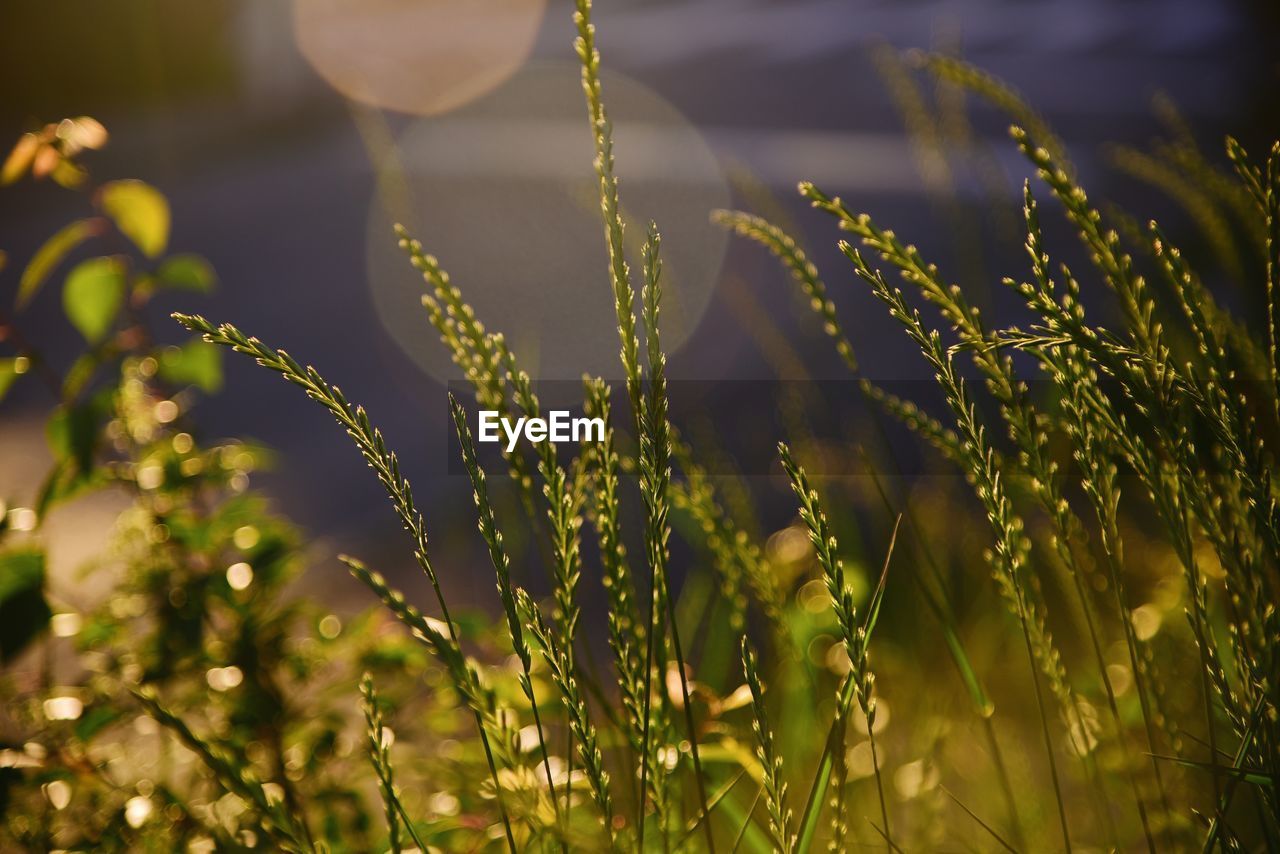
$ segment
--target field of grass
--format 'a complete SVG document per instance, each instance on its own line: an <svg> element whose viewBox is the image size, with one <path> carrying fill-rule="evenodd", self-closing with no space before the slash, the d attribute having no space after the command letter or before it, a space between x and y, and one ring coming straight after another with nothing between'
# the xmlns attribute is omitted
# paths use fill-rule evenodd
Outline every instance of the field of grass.
<svg viewBox="0 0 1280 854"><path fill-rule="evenodd" d="M470 430L476 408L535 417L543 405L497 317L478 318L439 260L403 227L393 236L423 279L422 312L475 394L448 402L496 592L486 614L451 612L442 580L457 569L429 538L433 508L419 502L374 418L316 370L231 324L174 314L193 337L182 347L155 347L142 310L156 297L181 305L217 284L203 258L168 254L169 204L143 181L110 181L85 192L95 212L62 228L32 259L9 259L17 304L0 317L11 354L0 360L0 395L16 382L47 383L58 401L46 429L57 461L31 504L0 513L0 691L0 850L642 851L1255 851L1280 849L1280 613L1280 508L1271 475L1280 434L1280 144L1259 157L1228 137L1223 162L1201 151L1168 108L1173 139L1151 152L1117 148L1116 166L1173 194L1201 233L1191 257L1237 290L1214 294L1159 226L1088 197L1056 133L1006 84L942 54L879 57L924 157L946 149L938 121L919 103L918 75L1004 110L1029 176L1020 194L1021 274L1000 284L1025 308L1020 325L998 328L979 309L989 288L955 279L887 225L806 181L798 193L828 217L846 265L820 272L785 227L750 211L708 211L790 279L875 414L874 426L839 447L796 429L780 436L773 480L789 485L794 515L781 529L761 521L757 479L726 475L670 415L661 330L664 277L660 223L628 222L623 201L626 151L615 154L589 0L576 0L577 50L619 339L620 382L583 377L583 409L609 425L602 442L520 446L487 472ZM270 453L243 441L204 444L190 411L195 399L218 391L222 353L257 361L330 413L379 481L431 592L411 597L358 557L341 558L370 594L367 610L340 620L299 583L303 536L247 486ZM99 608L83 614L60 605L46 588L45 515L95 490L116 490L129 500L97 569L113 586ZM862 373L858 342L845 336L838 291L867 287L937 381L936 397L907 400ZM4 183L46 177L71 188L88 187L82 159L107 139L101 124L80 117L23 137L4 166ZM88 246L101 254L72 266L61 299L85 351L65 377L51 370L19 322L65 257ZM901 478L888 433L900 423L959 477ZM818 477L835 455L864 461L869 475L843 479ZM607 613L582 609L582 585L602 585ZM528 550L546 574L535 586L521 575ZM72 659L76 682L54 681Z"/></svg>

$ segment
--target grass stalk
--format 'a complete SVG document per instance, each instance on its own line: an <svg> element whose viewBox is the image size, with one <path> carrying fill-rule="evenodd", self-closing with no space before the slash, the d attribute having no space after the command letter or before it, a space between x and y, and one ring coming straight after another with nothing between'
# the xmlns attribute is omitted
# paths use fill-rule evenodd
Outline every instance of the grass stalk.
<svg viewBox="0 0 1280 854"><path fill-rule="evenodd" d="M1047 718L1043 706L1038 672L1044 666L1052 680L1058 672L1057 655L1048 644L1042 620L1032 617L1026 591L1026 556L1029 546L1023 533L1021 521L1014 513L989 449L984 429L977 420L976 411L937 332L926 332L918 312L908 308L900 290L889 287L878 273L872 272L858 252L845 242L840 246L859 274L871 286L875 295L888 305L891 316L901 324L935 371L957 423L957 427L970 458L970 469L975 477L975 488L987 511L996 539L993 557L997 582L1020 622L1032 670L1033 682L1065 847L1071 851L1070 831Z"/></svg>
<svg viewBox="0 0 1280 854"><path fill-rule="evenodd" d="M321 404L345 429L384 487L401 522L413 541L415 559L432 585L444 622L446 642L436 647L461 654L457 646L456 633L437 577L428 556L425 524L415 505L410 485L401 472L396 455L387 448L381 432L372 426L363 407L351 405L338 388L327 383L313 367L304 368L283 350L275 350L226 323L216 327L197 315L174 314L175 319L191 331L201 334L205 340L250 356L262 366L281 374L286 380L302 388L306 395ZM477 722L490 764L494 783L501 799L501 790L486 733L477 710ZM515 839L504 807L501 815L510 850L515 851Z"/></svg>
<svg viewBox="0 0 1280 854"><path fill-rule="evenodd" d="M782 758L776 754L772 731L769 726L763 694L764 690L759 677L757 657L745 636L740 643L744 673L752 698L753 719L752 724L757 740L757 754L763 769L765 798L770 820L770 830L776 850L788 853L796 850L796 838L791 828L793 816L787 805L787 786L783 773Z"/></svg>
<svg viewBox="0 0 1280 854"><path fill-rule="evenodd" d="M306 854L317 850L304 818L268 796L262 782L255 773L221 747L194 732L184 720L170 711L161 703L153 689L148 687L132 692L150 717L170 731L190 750L194 753L216 778L220 786L245 802L261 817L260 828L284 851L293 854Z"/></svg>
<svg viewBox="0 0 1280 854"><path fill-rule="evenodd" d="M366 672L362 677L360 684L362 707L367 725L368 749L382 795L388 829L388 843L392 854L400 854L402 847L401 827L406 832L420 851L426 851L425 844L418 835L413 823L405 812L396 789L390 755L390 745L384 737L384 721L381 708L371 675Z"/></svg>
<svg viewBox="0 0 1280 854"><path fill-rule="evenodd" d="M477 458L474 442L467 424L465 410L451 393L449 401L465 467L473 488L473 496L478 515L478 527L485 542L497 577L497 587L506 619L513 650L521 664L520 687L530 704L549 795L557 821L561 816L540 712L532 681L532 662L518 610L515 592L511 581L509 560L488 495L486 475Z"/></svg>
<svg viewBox="0 0 1280 854"><path fill-rule="evenodd" d="M541 648L555 682L560 690L569 721L577 740L577 745L590 786L593 799L601 813L603 829L610 849L614 846L612 801L609 789L609 774L604 770L603 759L595 728L590 719L585 699L581 693L568 651L543 618L540 609L522 589L517 589L518 608L524 615L529 631Z"/></svg>
<svg viewBox="0 0 1280 854"><path fill-rule="evenodd" d="M647 430L641 433L641 478L646 507L646 542L651 564L656 567L656 575L661 576L673 650L675 655L699 809L709 853L715 851L714 836L708 813L708 798L699 749L699 738L689 690L687 669L676 617L674 600L670 593L667 578L669 526L668 522L671 461L671 438L668 420L665 369L666 356L661 349L659 323L662 288L661 239L655 224L650 222L644 247L642 300L645 337L649 369L649 383L647 399Z"/></svg>

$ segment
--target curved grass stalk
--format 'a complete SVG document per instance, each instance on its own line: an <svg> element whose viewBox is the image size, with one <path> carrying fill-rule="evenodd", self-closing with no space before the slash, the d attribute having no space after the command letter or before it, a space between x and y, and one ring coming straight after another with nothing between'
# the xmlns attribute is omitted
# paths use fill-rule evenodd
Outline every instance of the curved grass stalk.
<svg viewBox="0 0 1280 854"><path fill-rule="evenodd" d="M672 507L689 515L703 535L705 545L720 579L720 593L729 606L728 622L731 629L737 631L745 628L748 603L745 589L749 587L776 633L781 627L781 601L774 581L768 571L760 571L761 559L757 552L754 560L750 556L755 547L719 503L704 468L693 461L686 448L678 448L677 453L685 480L682 484L673 483L670 488Z"/></svg>
<svg viewBox="0 0 1280 854"><path fill-rule="evenodd" d="M154 720L175 734L182 743L195 754L212 773L223 788L249 804L262 818L261 827L281 850L295 854L305 854L318 850L303 816L295 814L267 796L261 780L242 762L236 761L219 746L196 734L185 722L162 705L153 689L145 688L132 692Z"/></svg>
<svg viewBox="0 0 1280 854"><path fill-rule="evenodd" d="M1209 535L1224 566L1246 568L1252 564L1249 541L1255 534L1266 542L1265 552L1274 555L1280 531L1266 465L1254 465L1262 452L1259 437L1243 427L1234 405L1213 404L1217 382L1204 383L1192 373L1181 375L1159 340L1159 324L1152 320L1154 305L1143 293L1141 278L1132 273L1128 257L1118 253L1114 233L1102 233L1097 213L1089 207L1084 192L1072 184L1044 151L1032 145L1024 132L1013 130L1016 140L1065 207L1108 282L1120 293L1135 346L1128 351L1083 325L1083 311L1064 311L1050 298L1035 296L1033 287L1025 286L1025 293L1045 319L1049 333L1062 333L1120 381L1152 426L1171 463L1166 463L1144 447L1126 447L1126 456L1149 486L1184 567L1192 595L1193 633L1205 658L1208 675L1216 681L1216 651L1200 591L1204 585L1196 566L1183 500ZM1247 536L1226 537L1228 510L1240 506L1229 492L1225 502L1208 491L1213 487L1201 475L1202 463L1194 457L1179 403L1189 403L1232 461L1226 483L1233 492L1237 480L1255 531ZM1164 250L1157 239L1157 250L1182 302L1194 302L1176 254ZM1229 691L1218 692L1238 731L1244 716ZM1197 335L1205 336L1209 328L1203 319L1188 314ZM1201 347L1211 364L1221 356L1205 337ZM1248 183L1259 175L1243 160L1237 165ZM1213 712L1206 707L1208 736L1213 741ZM1255 573L1237 570L1246 579ZM1205 683L1206 704L1212 702Z"/></svg>
<svg viewBox="0 0 1280 854"><path fill-rule="evenodd" d="M959 334L962 344L973 350L974 360L986 380L987 387L999 403L1001 413L1020 452L1019 463L1026 468L1037 497L1055 525L1058 552L1074 582L1102 679L1107 680L1100 647L1081 573L1092 565L1081 566L1068 544L1082 534L1081 524L1057 490L1052 463L1047 459L1047 438L1040 418L1025 399L1025 386L1015 378L1010 359L989 346L994 339L985 329L978 310L968 303L959 287L942 283L936 266L925 261L914 246L902 244L892 231L879 228L867 214L853 215L838 197L833 198L806 182L799 189L816 207L836 216L840 228L858 236L864 244L878 252L885 261L897 267L904 280L918 287L927 300L936 306ZM1023 606L1018 605L1004 575L996 575L1002 591L1012 610L1026 606L1037 659L1061 708L1063 718L1087 739L1087 728L1058 651L1046 626L1045 608L1033 576L1020 596L1024 598ZM1094 774L1093 762L1082 752L1088 773ZM1138 797L1138 809L1146 829L1145 807ZM966 471L972 471L972 458L966 449ZM993 471L1001 471L999 458L992 457ZM1117 730L1121 726L1116 712Z"/></svg>
<svg viewBox="0 0 1280 854"><path fill-rule="evenodd" d="M922 67L939 78L974 93L1005 113L1020 125L1030 129L1033 135L1069 173L1075 173L1067 157L1066 148L1061 139L1052 129L1047 120L1031 107L1022 94L1010 85L991 74L963 60L939 53L910 50L907 55L909 61Z"/></svg>
<svg viewBox="0 0 1280 854"><path fill-rule="evenodd" d="M740 211L717 210L712 213L712 221L762 245L783 264L809 301L810 307L820 318L824 332L832 342L845 367L858 378L859 387L864 394L925 439L946 457L958 463L964 460L963 452L954 433L919 409L915 404L887 391L860 375L859 365L850 342L839 321L834 303L830 298L817 269L793 238L776 225L760 217Z"/></svg>
<svg viewBox="0 0 1280 854"><path fill-rule="evenodd" d="M995 535L995 548L992 556L998 584L1021 624L1029 660L1065 847L1071 851L1070 833L1053 746L1043 705L1038 672L1044 669L1052 685L1065 683L1059 656L1053 647L1042 618L1035 610L1027 591L1026 556L1029 548L1020 518L1014 512L990 452L984 429L977 420L976 411L937 332L926 332L918 312L908 308L900 290L890 288L879 274L872 272L856 249L843 242L840 248L853 263L859 276L871 286L875 295L888 305L892 317L901 323L934 370L957 422L958 430L970 459L969 470L974 474L976 491L986 510Z"/></svg>
<svg viewBox="0 0 1280 854"><path fill-rule="evenodd" d="M426 617L404 597L403 593L391 587L380 573L371 570L359 560L347 555L339 555L339 559L347 566L352 575L371 589L389 611L409 630L413 637L435 654L445 665L454 688L475 715L495 789L496 797L505 821L506 811L498 778L495 756L509 767L519 767L521 762L515 734L500 711L493 690L484 685L473 663L464 655L453 636L444 634L447 627L443 622Z"/></svg>
<svg viewBox="0 0 1280 854"><path fill-rule="evenodd" d="M500 356L493 344L492 338L436 258L424 252L420 242L410 236L404 226L396 223L395 230L399 245L409 256L411 264L420 271L433 292L422 294L422 303L427 312L429 321L438 332L453 361L462 371L475 390L477 402L504 417L510 416L510 405ZM511 476L519 487L526 512L533 518L535 503L532 482L525 459L520 452L507 452L504 444L501 451L508 464Z"/></svg>
<svg viewBox="0 0 1280 854"><path fill-rule="evenodd" d="M302 388L308 396L322 405L345 429L386 490L396 513L414 543L414 558L430 581L442 614L446 634L435 632L441 642L431 644L440 654L461 660L462 655L457 643L456 634L438 579L428 557L425 524L415 505L410 485L400 470L396 455L387 448L381 432L372 426L363 407L351 405L338 388L327 383L313 367L304 368L284 351L272 349L255 338L249 337L230 324L214 326L202 317L175 313L174 317L187 329L201 334L205 340L253 357L261 365L280 374L288 381ZM492 752L479 709L474 709L499 800L503 824L509 847L514 851L516 847L509 820L501 800L501 791L492 757ZM465 696L473 686L467 684L460 671L451 666L456 688Z"/></svg>
<svg viewBox="0 0 1280 854"><path fill-rule="evenodd" d="M758 216L744 212L720 209L711 212L712 221L760 244L784 264L792 278L809 300L811 307L822 319L824 332L833 342L840 357L850 371L857 373L858 363L851 344L841 328L834 303L828 296L826 288L817 269L793 238L779 227Z"/></svg>
<svg viewBox="0 0 1280 854"><path fill-rule="evenodd" d="M738 211L718 210L711 215L714 221L762 245L784 264L809 301L810 307L821 318L824 331L833 342L842 360L851 372L858 374L858 363L818 271L794 239L781 228L758 216ZM991 719L994 710L954 626L955 620L944 600L937 597L913 573L912 578L940 623L949 651L972 700L974 712L982 722L1006 799L1011 822L1017 836L1021 838L1021 825L1015 800ZM914 404L888 392L863 377L858 377L860 391L934 446L945 457L964 469L967 462L966 452L956 434ZM935 583L942 589L936 564L928 548L920 541L920 550L935 573ZM893 508L874 469L868 465L878 490L887 507ZM816 825L816 810L812 822L802 822L802 841L806 830ZM997 469L1006 468L1002 458L992 449ZM877 418L876 423L888 445L883 423ZM851 695L839 707L846 712ZM816 805L811 797L809 810ZM911 513L909 505L905 510L909 518ZM825 780L821 771L819 781Z"/></svg>
<svg viewBox="0 0 1280 854"><path fill-rule="evenodd" d="M1237 280L1243 279L1243 270L1229 222L1209 197L1172 167L1151 155L1130 147L1118 146L1110 151L1110 160L1121 171L1162 191L1172 200L1183 208L1200 230L1205 240L1213 250L1219 263Z"/></svg>

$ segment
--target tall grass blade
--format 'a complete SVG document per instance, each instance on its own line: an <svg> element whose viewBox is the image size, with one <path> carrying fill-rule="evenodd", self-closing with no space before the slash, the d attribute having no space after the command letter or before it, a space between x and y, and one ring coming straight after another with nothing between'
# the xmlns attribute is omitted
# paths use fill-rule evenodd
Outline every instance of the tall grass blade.
<svg viewBox="0 0 1280 854"><path fill-rule="evenodd" d="M513 650L521 665L520 686L530 704L549 795L558 820L560 813L541 716L532 681L532 661L517 607L516 595L511 581L509 560L488 495L486 474L478 461L473 440L466 419L466 412L451 393L449 401L465 467L472 483L473 495L479 518L478 526L486 545L497 576L497 587L506 619Z"/></svg>
<svg viewBox="0 0 1280 854"><path fill-rule="evenodd" d="M313 367L304 368L283 350L275 350L228 324L215 327L203 318L195 315L174 314L175 319L191 331L199 333L208 341L250 356L262 366L281 374L286 380L302 388L307 396L321 404L345 429L384 487L401 522L413 541L415 559L430 581L442 614L444 632L434 632L440 642L431 645L444 656L460 659L455 630L438 580L427 553L426 525L416 507L408 480L402 475L396 455L388 450L380 431L372 426L363 407L351 405L338 388L327 383ZM477 708L477 722L501 803L501 792L487 734ZM506 810L502 808L502 820L509 847L513 852L516 847ZM457 689L465 695L470 686L458 681L461 673L451 666ZM362 579L374 577L367 573Z"/></svg>

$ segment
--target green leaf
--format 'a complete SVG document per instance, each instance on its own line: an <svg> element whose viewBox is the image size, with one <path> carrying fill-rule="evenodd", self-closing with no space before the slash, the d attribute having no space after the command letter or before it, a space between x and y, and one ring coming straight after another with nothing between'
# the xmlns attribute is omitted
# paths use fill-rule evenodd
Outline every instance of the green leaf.
<svg viewBox="0 0 1280 854"><path fill-rule="evenodd" d="M75 733L77 738L82 741L87 741L103 729L122 717L118 710L105 706L98 705L86 710L75 726Z"/></svg>
<svg viewBox="0 0 1280 854"><path fill-rule="evenodd" d="M45 628L52 614L44 597L45 560L43 552L35 549L19 549L0 555L0 662L9 663Z"/></svg>
<svg viewBox="0 0 1280 854"><path fill-rule="evenodd" d="M837 710L825 743L825 748L800 821L799 830L794 850L798 854L807 854L817 832L818 820L825 802L825 796L833 768L835 751L842 749L844 730L854 693L854 679L846 678L837 699Z"/></svg>
<svg viewBox="0 0 1280 854"><path fill-rule="evenodd" d="M211 264L202 256L191 254L173 255L163 261L157 271L157 277L160 285L167 288L204 293L210 293L218 281Z"/></svg>
<svg viewBox="0 0 1280 854"><path fill-rule="evenodd" d="M15 306L21 311L38 292L51 272L76 247L87 239L101 232L102 222L96 218L72 222L49 238L36 252L21 275Z"/></svg>
<svg viewBox="0 0 1280 854"><path fill-rule="evenodd" d="M62 387L63 399L70 400L77 398L92 379L103 358L99 353L91 351L81 354L67 370L64 376Z"/></svg>
<svg viewBox="0 0 1280 854"><path fill-rule="evenodd" d="M196 338L181 347L168 347L159 356L159 375L166 381L175 385L195 385L205 392L210 394L218 392L222 385L221 352L217 345Z"/></svg>
<svg viewBox="0 0 1280 854"><path fill-rule="evenodd" d="M152 258L159 257L167 247L170 225L170 208L165 196L149 184L133 179L110 182L101 188L100 201L102 208L115 223L121 232L136 244L143 253Z"/></svg>
<svg viewBox="0 0 1280 854"><path fill-rule="evenodd" d="M729 823L740 828L736 836L735 850L740 848L755 854L768 854L774 850L767 836L752 819L752 813L763 792L761 787L755 798L747 807L743 807L734 796L729 797L724 800L723 810Z"/></svg>
<svg viewBox="0 0 1280 854"><path fill-rule="evenodd" d="M54 506L69 501L106 486L113 482L107 470L97 469L82 471L72 460L63 460L55 465L39 491L34 508L40 517L46 515Z"/></svg>
<svg viewBox="0 0 1280 854"><path fill-rule="evenodd" d="M0 399L2 401L17 378L28 370L29 361L26 357L0 358Z"/></svg>
<svg viewBox="0 0 1280 854"><path fill-rule="evenodd" d="M92 467L94 453L104 425L110 416L112 404L110 390L105 389L87 401L75 404L62 404L54 410L46 426L46 437L55 461L71 460L81 472L88 472Z"/></svg>
<svg viewBox="0 0 1280 854"><path fill-rule="evenodd" d="M100 257L87 260L74 267L66 281L63 294L64 309L71 322L91 344L98 344L110 329L123 304L126 288L125 265L120 258Z"/></svg>
<svg viewBox="0 0 1280 854"><path fill-rule="evenodd" d="M1187 768L1205 771L1217 775L1224 776L1254 785L1270 788L1274 788L1276 784L1276 775L1268 772L1264 769L1230 766L1214 763L1206 763L1175 756L1169 756L1157 754L1148 754L1154 758L1175 763Z"/></svg>

